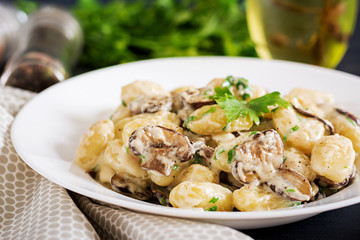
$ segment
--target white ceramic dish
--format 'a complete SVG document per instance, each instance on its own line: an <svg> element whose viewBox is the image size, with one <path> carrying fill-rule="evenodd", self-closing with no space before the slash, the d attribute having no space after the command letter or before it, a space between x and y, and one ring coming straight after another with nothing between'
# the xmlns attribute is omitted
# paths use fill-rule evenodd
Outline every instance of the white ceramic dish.
<svg viewBox="0 0 360 240"><path fill-rule="evenodd" d="M68 189L92 198L137 211L173 217L178 217L216 223L240 229L247 229L274 226L301 220L323 212L355 204L360 202L360 182L356 181L349 187L338 193L322 200L294 208L263 212L208 212L170 208L139 201L116 193L103 187L73 163L75 151L82 135L95 121L107 118L120 103L120 92L121 86L137 80L148 80L160 83L169 90L179 86L188 85L202 86L215 77L225 77L229 75L246 77L253 84L262 86L271 91L278 91L285 93L293 87L304 87L331 92L339 104L356 114L360 114L360 104L358 104L358 95L360 91L360 78L346 73L307 65L281 61L269 61L246 58L214 57L195 57L191 58L172 58L143 61L120 65L83 74L58 84L42 92L25 106L17 116L12 128L12 140L17 152L27 164L44 177Z"/></svg>

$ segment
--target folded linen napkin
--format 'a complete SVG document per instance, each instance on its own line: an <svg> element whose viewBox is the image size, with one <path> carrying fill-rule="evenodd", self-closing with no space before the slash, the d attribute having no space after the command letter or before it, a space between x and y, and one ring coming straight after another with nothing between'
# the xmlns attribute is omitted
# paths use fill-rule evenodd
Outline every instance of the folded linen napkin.
<svg viewBox="0 0 360 240"><path fill-rule="evenodd" d="M35 96L33 93L9 87L0 89L0 213L0 239L124 239L128 240L139 239L149 239L153 240L160 239L217 239L226 237L226 239L251 239L249 236L230 228L214 224L196 222L187 220L137 213L115 206L100 203L76 193L68 191L44 178L27 166L16 153L10 138L10 129L15 116L25 103Z"/></svg>

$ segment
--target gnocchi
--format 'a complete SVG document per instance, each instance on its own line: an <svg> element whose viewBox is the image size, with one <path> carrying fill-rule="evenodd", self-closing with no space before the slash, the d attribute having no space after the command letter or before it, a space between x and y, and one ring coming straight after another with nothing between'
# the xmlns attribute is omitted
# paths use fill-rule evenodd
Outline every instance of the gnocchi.
<svg viewBox="0 0 360 240"><path fill-rule="evenodd" d="M159 84L147 81L136 81L123 87L121 93L121 102L109 119L96 121L82 137L75 154L75 163L93 176L96 181L115 191L138 199L176 208L197 209L204 211L263 211L296 206L325 197L327 193L323 193L323 188L330 188L333 193L347 186L357 174L355 159L360 153L360 120L354 115L336 107L332 94L301 88L294 88L283 99L278 92L267 93L263 88L249 83L246 79L229 76L225 78L216 78L202 88L190 87L181 87L169 92Z"/></svg>

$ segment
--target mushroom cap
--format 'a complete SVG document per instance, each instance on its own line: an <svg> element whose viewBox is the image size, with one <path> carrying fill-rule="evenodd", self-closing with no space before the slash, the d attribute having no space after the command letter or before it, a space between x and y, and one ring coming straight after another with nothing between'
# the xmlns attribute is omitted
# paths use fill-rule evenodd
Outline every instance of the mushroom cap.
<svg viewBox="0 0 360 240"><path fill-rule="evenodd" d="M169 176L174 165L178 162L185 162L190 160L194 154L194 149L187 137L173 130L157 125L150 125L136 129L131 135L129 139L129 146L135 156L140 156L142 159L142 167L147 170L153 171L166 176Z"/></svg>
<svg viewBox="0 0 360 240"><path fill-rule="evenodd" d="M151 96L143 95L129 102L128 105L129 110L134 114L149 113L154 113L162 110L165 111L170 111L172 107L172 100L170 96L163 95L159 95Z"/></svg>
<svg viewBox="0 0 360 240"><path fill-rule="evenodd" d="M276 193L282 196L292 200L302 201L309 201L312 195L312 188L310 183L306 177L299 173L295 171L288 169L281 169L274 174L266 183L270 188L272 190Z"/></svg>
<svg viewBox="0 0 360 240"><path fill-rule="evenodd" d="M256 133L243 143L235 148L236 153L233 161L232 162L232 173L235 179L244 184L256 181L266 181L272 173L279 169L283 161L283 156L284 152L283 147L283 143L278 133L274 130L268 130L266 131Z"/></svg>

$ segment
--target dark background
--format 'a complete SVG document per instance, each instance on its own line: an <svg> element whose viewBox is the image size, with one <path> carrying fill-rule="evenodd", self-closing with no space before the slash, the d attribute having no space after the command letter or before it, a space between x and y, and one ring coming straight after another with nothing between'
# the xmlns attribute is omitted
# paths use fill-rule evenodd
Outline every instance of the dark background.
<svg viewBox="0 0 360 240"><path fill-rule="evenodd" d="M242 232L256 239L292 239L290 240L304 239L308 240L315 239L335 239L339 240L344 239L360 239L360 204L359 204L348 207L323 213L311 218L290 224L275 227L250 230L242 230ZM350 41L349 49L342 61L337 68L338 70L354 74L360 76L360 19L358 18L356 29ZM77 0L44 0L42 1L36 1L43 3L55 3L67 6L74 4ZM14 2L9 0L0 0L3 2Z"/></svg>

